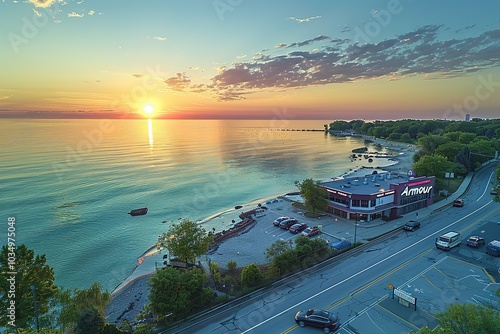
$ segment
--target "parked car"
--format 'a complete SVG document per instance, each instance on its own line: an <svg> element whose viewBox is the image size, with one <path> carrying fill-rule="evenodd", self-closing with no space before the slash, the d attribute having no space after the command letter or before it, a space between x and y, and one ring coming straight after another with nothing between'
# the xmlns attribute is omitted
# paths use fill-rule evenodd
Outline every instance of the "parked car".
<svg viewBox="0 0 500 334"><path fill-rule="evenodd" d="M299 222L296 220L298 219L290 218L285 220L284 219L281 223L280 221L279 227L283 229L288 229L293 225Z"/></svg>
<svg viewBox="0 0 500 334"><path fill-rule="evenodd" d="M290 219L290 217L282 216L283 217L279 217L273 221L273 223L275 226L279 226L280 223L284 220Z"/></svg>
<svg viewBox="0 0 500 334"><path fill-rule="evenodd" d="M495 195L497 195L498 191L497 193L497 188L493 188L490 192L490 194Z"/></svg>
<svg viewBox="0 0 500 334"><path fill-rule="evenodd" d="M409 231L413 231L420 228L420 222L412 220L409 220L403 227L403 229Z"/></svg>
<svg viewBox="0 0 500 334"><path fill-rule="evenodd" d="M463 207L464 203L464 200L462 199L457 199L453 201L453 206L456 207Z"/></svg>
<svg viewBox="0 0 500 334"><path fill-rule="evenodd" d="M292 225L289 229L290 232L295 234L299 233L303 231L307 228L307 224L305 223L299 223Z"/></svg>
<svg viewBox="0 0 500 334"><path fill-rule="evenodd" d="M466 245L470 247L478 248L485 244L485 239L481 237L477 236L470 236L466 242Z"/></svg>
<svg viewBox="0 0 500 334"><path fill-rule="evenodd" d="M317 327L323 329L325 333L329 333L338 329L340 325L339 321L338 316L330 312L324 310L316 309L312 309L308 310L303 310L296 313L295 318L296 323L301 327L308 326Z"/></svg>
<svg viewBox="0 0 500 334"><path fill-rule="evenodd" d="M316 226L312 226L314 227L309 227L304 230L301 234L302 236L311 237L319 234L320 231L318 227Z"/></svg>
<svg viewBox="0 0 500 334"><path fill-rule="evenodd" d="M500 241L494 240L487 244L486 253L490 255L498 257L499 255L500 257Z"/></svg>
<svg viewBox="0 0 500 334"><path fill-rule="evenodd" d="M341 251L348 248L352 246L351 242L350 242L346 240L340 240L342 241L337 241L332 243L330 246L334 251Z"/></svg>

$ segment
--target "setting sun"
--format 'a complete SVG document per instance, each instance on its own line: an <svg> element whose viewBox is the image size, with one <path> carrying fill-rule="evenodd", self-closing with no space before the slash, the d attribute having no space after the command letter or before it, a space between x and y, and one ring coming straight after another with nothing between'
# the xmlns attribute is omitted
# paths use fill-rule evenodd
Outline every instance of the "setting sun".
<svg viewBox="0 0 500 334"><path fill-rule="evenodd" d="M154 107L150 104L146 105L145 105L143 110L146 114L150 115L154 113Z"/></svg>

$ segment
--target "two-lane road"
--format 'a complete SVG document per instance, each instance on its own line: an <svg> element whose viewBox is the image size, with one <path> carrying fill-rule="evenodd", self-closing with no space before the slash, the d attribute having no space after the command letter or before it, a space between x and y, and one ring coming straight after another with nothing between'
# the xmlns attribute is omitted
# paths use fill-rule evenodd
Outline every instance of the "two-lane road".
<svg viewBox="0 0 500 334"><path fill-rule="evenodd" d="M489 193L494 166L489 166L476 173L466 194L464 207L458 208L450 206L421 220L422 228L414 232L402 231L382 240L373 242L362 252L354 251L352 255L320 269L296 275L229 307L221 307L218 312L212 312L204 317L169 332L172 333L291 333L318 333L318 328L300 328L294 324L294 315L299 309L318 308L327 309L339 315L342 325L339 333L403 333L426 325L435 326L432 314L446 309L450 303L467 302L488 299L491 276L480 267L481 263L476 257L472 263L460 259L460 249L444 252L436 249L434 243L437 236L449 230L461 231L464 239L474 230L496 219L500 211L500 204L493 202ZM417 310L400 305L393 299L389 284L417 297ZM496 266L494 258L481 257L490 266ZM471 296L463 291L476 291L477 295ZM488 234L488 239L500 237ZM462 258L468 259L469 255L461 254Z"/></svg>

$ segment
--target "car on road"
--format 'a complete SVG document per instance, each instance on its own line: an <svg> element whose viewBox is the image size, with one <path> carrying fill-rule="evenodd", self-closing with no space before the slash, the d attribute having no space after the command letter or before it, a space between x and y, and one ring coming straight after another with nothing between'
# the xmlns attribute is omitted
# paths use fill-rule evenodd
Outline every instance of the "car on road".
<svg viewBox="0 0 500 334"><path fill-rule="evenodd" d="M456 207L463 207L464 205L464 200L462 199L457 199L453 201L453 206Z"/></svg>
<svg viewBox="0 0 500 334"><path fill-rule="evenodd" d="M500 241L496 240L494 240L487 244L486 253L490 255L498 257L499 255L500 257Z"/></svg>
<svg viewBox="0 0 500 334"><path fill-rule="evenodd" d="M289 229L290 232L295 234L299 233L303 231L307 228L307 224L305 223L299 223L292 225Z"/></svg>
<svg viewBox="0 0 500 334"><path fill-rule="evenodd" d="M415 231L415 230L420 228L420 222L412 220L409 220L403 227L403 229L409 231Z"/></svg>
<svg viewBox="0 0 500 334"><path fill-rule="evenodd" d="M273 225L278 226L279 226L280 223L284 220L290 219L290 217L282 216L283 217L279 217L273 221Z"/></svg>
<svg viewBox="0 0 500 334"><path fill-rule="evenodd" d="M485 239L481 237L477 236L471 236L467 239L466 244L467 246L471 247L478 248L485 244Z"/></svg>
<svg viewBox="0 0 500 334"><path fill-rule="evenodd" d="M329 333L334 331L338 329L340 325L338 316L330 312L324 310L316 309L311 309L307 310L302 310L297 312L295 316L295 321L300 327L309 326L315 327L323 329L325 333Z"/></svg>
<svg viewBox="0 0 500 334"><path fill-rule="evenodd" d="M287 230L293 225L298 223L298 220L294 218L290 218L285 220L284 220L280 222L279 227L283 229L287 229Z"/></svg>
<svg viewBox="0 0 500 334"><path fill-rule="evenodd" d="M490 192L490 194L495 195L499 194L498 193L497 188L493 188Z"/></svg>
<svg viewBox="0 0 500 334"><path fill-rule="evenodd" d="M302 231L301 235L307 237L311 237L319 234L320 231L318 227L316 226L312 226L314 227L309 227Z"/></svg>

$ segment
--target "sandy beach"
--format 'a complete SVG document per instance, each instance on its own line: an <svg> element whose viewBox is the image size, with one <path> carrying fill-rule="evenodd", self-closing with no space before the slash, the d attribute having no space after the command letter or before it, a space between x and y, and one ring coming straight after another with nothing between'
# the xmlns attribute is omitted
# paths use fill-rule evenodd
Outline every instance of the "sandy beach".
<svg viewBox="0 0 500 334"><path fill-rule="evenodd" d="M147 282L153 273L158 264L162 262L162 253L155 252L151 252L141 258L141 262L130 276L121 283L112 293L112 300L107 309L106 317L109 322L119 325L124 319L128 320L132 324L136 322L136 317L148 302L149 289ZM259 251L246 252L242 249L255 249L254 243L250 241L247 248L241 243L245 241L236 236L225 241L214 251L209 252L211 260L219 263L219 267L225 267L228 260L235 260L239 267L247 265L251 263L265 263L264 249L270 245L262 245ZM411 145L367 137L375 144L379 144L388 150L397 153L390 157L390 162L385 166L361 168L346 174L366 173L367 168L400 173L405 173L412 168L413 162L413 156L418 149L416 145ZM214 217L214 219L223 219L230 221L238 216L239 212L235 210L234 212L227 212L226 215ZM284 203L279 202L270 206L271 211L275 213L281 213L284 208ZM242 210L251 206L255 206L255 202L251 205L245 204ZM292 213L296 215L302 214L299 212ZM247 229L241 233L248 233ZM292 206L286 206L287 209Z"/></svg>

